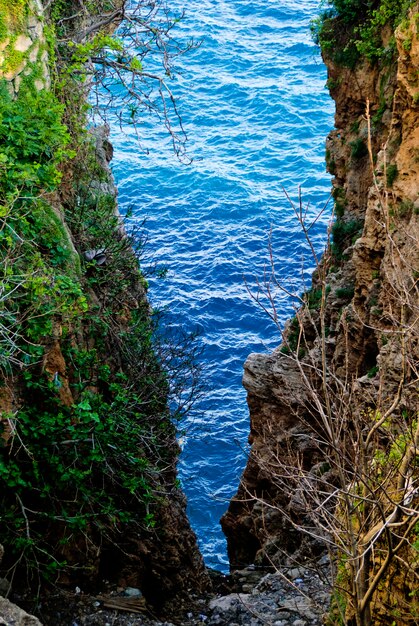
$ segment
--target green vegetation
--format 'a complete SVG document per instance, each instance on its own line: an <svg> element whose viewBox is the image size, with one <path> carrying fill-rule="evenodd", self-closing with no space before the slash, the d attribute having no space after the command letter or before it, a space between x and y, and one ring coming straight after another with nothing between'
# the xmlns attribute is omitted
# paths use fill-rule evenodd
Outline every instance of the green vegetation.
<svg viewBox="0 0 419 626"><path fill-rule="evenodd" d="M320 308L323 295L323 291L321 287L313 288L307 291L303 296L304 301L306 302L309 309L318 309ZM325 288L325 294L326 296L330 293L331 289L329 285Z"/></svg>
<svg viewBox="0 0 419 626"><path fill-rule="evenodd" d="M28 84L23 83L18 100L12 99L4 83L0 85L0 190L3 201L0 207L0 251L3 270L2 275L2 299L0 345L0 367L6 374L10 374L10 365L23 360L27 365L38 360L40 351L35 338L38 334L51 332L52 318L56 311L66 309L66 315L78 314L79 309L86 306L77 275L79 264L74 254L70 237L52 206L44 199L46 193L54 190L61 177L58 167L62 159L71 157L73 153L68 149L69 133L62 121L62 107L50 92L33 92L28 78Z"/></svg>
<svg viewBox="0 0 419 626"><path fill-rule="evenodd" d="M344 216L346 204L345 202L341 202L337 200L335 202L334 208L334 212L336 216L336 217L340 218Z"/></svg>
<svg viewBox="0 0 419 626"><path fill-rule="evenodd" d="M394 37L385 48L382 38L383 27L389 26L392 30L406 18L409 9L413 4L415 0L327 0L324 4L325 8L319 18L312 22L312 34L316 43L320 45L325 54L329 56L339 65L354 68L360 58L366 59L373 63L379 61L390 62L395 49Z"/></svg>
<svg viewBox="0 0 419 626"><path fill-rule="evenodd" d="M345 212L345 208L347 204L345 190L342 188L337 187L332 190L332 195L334 199L334 215L338 218L342 218Z"/></svg>
<svg viewBox="0 0 419 626"><path fill-rule="evenodd" d="M343 260L343 256L344 250L356 240L362 233L363 225L363 221L356 219L348 221L344 221L343 219L337 219L332 228L332 239L331 250L333 255L336 260Z"/></svg>
<svg viewBox="0 0 419 626"><path fill-rule="evenodd" d="M285 354L290 354L291 352L295 352L297 348L300 335L300 325L297 316L294 316L291 321L285 345L282 345L281 352Z"/></svg>
<svg viewBox="0 0 419 626"><path fill-rule="evenodd" d="M331 158L331 155L330 150L327 149L325 155L326 162L327 168L329 172L332 176L335 175L336 171L336 165L335 161Z"/></svg>
<svg viewBox="0 0 419 626"><path fill-rule="evenodd" d="M27 84L23 84L18 99L12 99L4 81L0 86L0 162L3 166L0 175L1 188L6 197L18 190L22 196L25 190L29 193L42 190L51 191L55 188L61 177L58 166L64 158L69 158L75 154L68 150L70 138L66 126L62 123L63 107L53 94L44 90L37 92L32 89L28 79Z"/></svg>
<svg viewBox="0 0 419 626"><path fill-rule="evenodd" d="M368 149L366 144L364 140L360 138L358 138L350 143L351 149L351 156L353 160L361 160L364 156L368 155Z"/></svg>
<svg viewBox="0 0 419 626"><path fill-rule="evenodd" d="M26 14L27 6L27 2L24 0L0 0L0 42L3 42L9 35L13 33L16 28L21 25Z"/></svg>
<svg viewBox="0 0 419 626"><path fill-rule="evenodd" d="M368 378L374 378L378 372L379 370L379 369L378 365L376 365L374 366L368 370L367 374Z"/></svg>
<svg viewBox="0 0 419 626"><path fill-rule="evenodd" d="M388 187L392 187L394 182L396 179L398 175L398 169L396 164L389 164L386 171L387 185Z"/></svg>
<svg viewBox="0 0 419 626"><path fill-rule="evenodd" d="M408 199L403 200L405 201L400 202L397 208L398 215L400 218L409 219L411 216L413 212L414 207L414 203L410 200Z"/></svg>
<svg viewBox="0 0 419 626"><path fill-rule="evenodd" d="M120 370L116 372L112 358L105 364L102 349L74 346L73 336L68 332L68 339L62 343L63 356L71 368L70 389L74 402L64 402L62 393L68 382L57 372L52 376L35 366L25 368L23 401L20 410L7 418L13 426L13 435L22 444L14 449L6 448L0 460L2 527L2 539L8 547L9 558L21 560L21 565L47 579L66 569L68 575L77 564L77 580L88 580L102 550L111 550L122 528L133 530L139 535L157 524L155 512L164 493L162 476L170 465L175 449L174 428L167 410L167 381L153 352L152 331L148 318L144 313L138 314L128 336L120 332L119 338L125 350ZM107 344L109 339L111 316L102 317L98 311L92 318L88 331L91 343L103 332ZM122 371L129 365L136 375Z"/></svg>
<svg viewBox="0 0 419 626"><path fill-rule="evenodd" d="M102 553L117 554L124 530L124 551L129 541L159 529L159 513L168 489L176 489L173 463L177 452L176 419L182 416L183 407L168 411L172 373L165 368L171 361L176 367L178 392L182 394L182 376L188 376L188 387L195 388L195 372L188 341L169 341L158 328L158 316L151 313L145 294L146 282L140 271L138 254L142 251L142 241L127 235L118 215L107 170L98 161L94 137L86 131L86 109L83 93L83 62L103 45L117 52L121 44L101 35L71 51L72 65L57 78L55 92L34 89L37 67L22 80L16 100L11 97L4 80L0 84L0 366L6 397L8 387L19 390L12 404L5 402L0 417L0 534L7 549L4 567L19 571L16 580L57 580L65 572L68 581L73 572L78 581L90 581L101 564ZM48 30L49 45L54 45L54 27Z"/></svg>
<svg viewBox="0 0 419 626"><path fill-rule="evenodd" d="M354 287L355 286L351 285L350 286L339 288L336 291L336 297L342 299L346 300L348 301L352 299L354 295Z"/></svg>

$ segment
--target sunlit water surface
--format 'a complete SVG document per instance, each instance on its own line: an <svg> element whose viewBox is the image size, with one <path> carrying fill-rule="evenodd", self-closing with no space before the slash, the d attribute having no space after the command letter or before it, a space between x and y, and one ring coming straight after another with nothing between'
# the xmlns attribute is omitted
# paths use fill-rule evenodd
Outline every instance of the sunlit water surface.
<svg viewBox="0 0 419 626"><path fill-rule="evenodd" d="M270 227L278 275L299 280L303 254L307 269L310 265L303 238L282 188L295 198L300 185L313 217L328 198L330 183L324 167L324 140L333 123L332 104L325 88L326 72L309 32L309 23L318 10L318 0L189 0L185 7L187 15L178 27L181 38L195 37L202 45L177 61L181 74L172 84L189 138L188 151L194 162L185 166L171 152L170 142L159 126L147 123L143 145L150 152L147 156L128 129L113 128L112 140L115 148L114 168L122 210L133 207L135 220L147 218L148 252L169 271L165 280L150 280L150 298L155 306L169 308L171 320L189 330L199 329L205 352L201 358L206 394L183 424L180 476L188 499L189 516L208 566L227 569L226 545L218 521L236 490L245 462L249 421L245 392L241 385L243 363L250 352L267 352L279 344L279 331L249 297L243 278L254 286L256 277L262 278L267 258ZM323 247L327 218L326 213L311 232L319 250ZM278 300L280 318L285 321L292 311L292 303L286 297ZM172 9L179 12L184 6L180 0L170 0Z"/></svg>

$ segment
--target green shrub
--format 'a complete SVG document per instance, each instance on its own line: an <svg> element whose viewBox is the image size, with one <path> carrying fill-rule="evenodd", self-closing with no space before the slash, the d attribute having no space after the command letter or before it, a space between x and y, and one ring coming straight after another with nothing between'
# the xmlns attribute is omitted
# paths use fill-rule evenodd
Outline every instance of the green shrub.
<svg viewBox="0 0 419 626"><path fill-rule="evenodd" d="M334 175L336 172L336 165L335 161L331 157L331 155L330 150L326 149L325 157L327 168L330 174Z"/></svg>
<svg viewBox="0 0 419 626"><path fill-rule="evenodd" d="M367 16L367 7L371 4L364 1L366 0L334 0L328 3L333 5L337 15L341 18L344 23L351 23L359 21Z"/></svg>
<svg viewBox="0 0 419 626"><path fill-rule="evenodd" d="M351 151L351 155L352 159L357 160L359 160L368 154L368 149L363 139L359 138L357 138L357 139L351 142L350 141Z"/></svg>
<svg viewBox="0 0 419 626"><path fill-rule="evenodd" d="M86 575L98 556L78 554L74 546L90 543L98 551L103 542L115 540L122 525L130 522L139 529L150 528L155 524L153 506L158 500L157 491L161 491L160 476L173 454L175 428L167 408L168 382L153 349L154 326L146 306L140 307L129 316L130 323L123 332L117 316L127 315L126 292L136 281L141 285L137 259L133 253L117 259L126 269L107 278L106 302L96 311L88 301L87 282L82 280L79 258L59 215L46 200L47 193L55 190L61 179L60 164L75 154L69 147L71 141L82 153L84 136L72 137L63 121L64 107L52 92L34 90L29 77L23 81L17 99L11 99L4 80L0 84L0 192L3 200L0 212L0 256L4 297L0 314L0 367L3 374L19 377L19 405L14 413L7 416L19 445L5 445L0 450L0 524L2 540L8 547L8 566L18 565L34 576L55 580L59 571L83 561ZM100 209L93 220L93 206L83 227L89 234L85 241L96 241L106 235L108 242L121 242L120 225L115 215L115 202L102 194L94 207ZM52 376L43 370L42 363L46 348L53 340L58 328L68 340L61 344L68 368L69 384L75 401L70 406L62 401L63 382L58 371ZM74 349L74 332L81 343L84 333L103 348L103 354ZM121 373L124 363L127 370L137 373L127 376ZM68 556L69 544L75 552L72 563ZM145 444L144 433L146 428L153 433ZM107 369L103 363L105 353L112 367ZM90 167L84 177L95 178ZM111 280L118 284L112 293ZM113 361L117 352L118 367Z"/></svg>
<svg viewBox="0 0 419 626"><path fill-rule="evenodd" d="M320 288L315 288L317 289L312 289L308 291L305 295L305 299L307 303L309 309L316 309L320 307L322 296L322 289Z"/></svg>
<svg viewBox="0 0 419 626"><path fill-rule="evenodd" d="M346 300L348 301L352 299L354 295L354 286L352 285L350 286L344 287L336 289L336 297L342 299Z"/></svg>
<svg viewBox="0 0 419 626"><path fill-rule="evenodd" d="M337 260L342 260L343 256L343 251L362 234L363 225L363 221L357 219L346 221L339 219L332 225L332 243L331 248L333 254Z"/></svg>
<svg viewBox="0 0 419 626"><path fill-rule="evenodd" d="M369 378L373 378L375 377L379 370L379 369L378 365L374 365L369 371L368 369L367 376Z"/></svg>
<svg viewBox="0 0 419 626"><path fill-rule="evenodd" d="M61 46L58 57L72 59L72 66L53 83L57 92L35 91L32 76L23 77L17 99L11 99L5 82L0 82L0 266L2 284L2 308L0 312L0 370L15 379L16 403L6 418L12 429L0 440L0 537L8 549L4 569L19 582L37 585L39 577L55 583L61 575L90 583L104 550L117 552L120 559L126 557L129 531L135 545L151 531L158 532L159 512L177 487L174 464L178 449L175 438L177 421L187 408L174 402L181 397L188 406L196 383L192 337L167 338L145 298L146 282L138 266L142 243L124 235L113 194L101 191L101 183L110 183L108 173L98 161L93 140L84 129L86 109L83 81L85 59L105 46L118 53L122 44L102 33L89 42L66 50ZM63 39L70 22L61 18L75 15L74 1L58 0L50 6L53 17L62 22ZM25 0L0 0L0 39L7 25L2 8L20 9L29 5ZM115 9L110 1L84 3L94 14ZM101 248L106 262L102 265L83 253ZM49 42L53 47L54 27L44 28ZM53 372L48 357L54 349L58 352ZM64 210L71 235L60 218ZM141 68L137 61L130 69L138 72ZM57 187L63 179L65 183L58 194ZM181 395L188 388L188 399Z"/></svg>
<svg viewBox="0 0 419 626"><path fill-rule="evenodd" d="M319 309L322 301L323 289L320 287L313 289L313 288L304 293L303 297L309 309ZM331 291L331 287L326 285L325 295L327 296Z"/></svg>
<svg viewBox="0 0 419 626"><path fill-rule="evenodd" d="M300 325L297 317L295 316L291 319L290 328L287 339L287 344L285 353L293 352L297 349L298 341L300 333Z"/></svg>
<svg viewBox="0 0 419 626"><path fill-rule="evenodd" d="M52 331L53 317L60 311L64 321L78 315L87 305L80 284L80 265L68 232L53 207L41 196L55 189L61 177L59 167L62 160L73 155L68 149L70 137L67 128L62 122L63 107L51 93L33 91L30 84L22 83L18 98L12 100L4 81L0 81L0 193L3 199L0 216L2 226L0 230L0 262L3 269L2 280L5 297L2 301L0 343L0 370L9 373L15 363L38 361L42 350L39 346Z"/></svg>
<svg viewBox="0 0 419 626"><path fill-rule="evenodd" d="M398 206L398 214L400 218L409 218L412 214L414 206L414 204L411 200L407 199L404 199Z"/></svg>
<svg viewBox="0 0 419 626"><path fill-rule="evenodd" d="M414 4L414 0L380 0L380 2L359 0L328 0L329 8L313 21L311 27L313 39L336 63L353 69L361 56L374 63L380 59L384 62L390 62L395 52L395 44L393 37L387 48L384 48L382 37L383 28L387 25L393 30L406 16L410 7Z"/></svg>
<svg viewBox="0 0 419 626"><path fill-rule="evenodd" d="M336 201L335 202L334 209L335 215L339 218L343 217L345 210L346 204L342 202Z"/></svg>
<svg viewBox="0 0 419 626"><path fill-rule="evenodd" d="M63 107L51 92L44 90L33 92L28 88L22 87L17 99L12 99L7 89L5 81L0 81L0 158L5 167L0 170L0 188L5 195L17 189L24 190L44 189L50 191L54 189L60 180L58 166L63 159L74 155L67 149L70 139L66 126L62 123Z"/></svg>
<svg viewBox="0 0 419 626"><path fill-rule="evenodd" d="M386 110L387 110L388 106L383 94L380 93L380 104L378 108L376 113L372 116L371 120L374 127L376 127L382 120L383 115ZM382 84L380 84L380 92L382 88Z"/></svg>
<svg viewBox="0 0 419 626"><path fill-rule="evenodd" d="M398 169L396 164L389 164L387 167L386 171L387 185L388 187L392 187L394 182L396 179L398 175Z"/></svg>
<svg viewBox="0 0 419 626"><path fill-rule="evenodd" d="M158 501L157 492L161 491L160 476L169 462L174 448L174 428L166 407L167 389L166 379L151 351L149 322L145 318L135 329L137 366L143 379L139 385L139 375L134 391L132 379L122 373L112 374L95 350L78 350L68 343L64 353L78 375L72 386L76 399L71 406L64 406L60 397L62 383L58 374L51 380L36 367L25 370L24 405L11 419L20 445L3 451L0 455L0 475L2 486L0 498L2 539L8 546L9 559L21 559L21 565L47 579L65 569L69 572L77 565L77 577L87 578L101 549L115 541L122 528L129 523L139 532L155 524L154 514ZM73 546L83 545L88 535L91 547L83 554ZM77 554L73 563L68 554L70 543ZM92 375L95 379L95 389L92 388ZM147 433L154 432L148 439Z"/></svg>

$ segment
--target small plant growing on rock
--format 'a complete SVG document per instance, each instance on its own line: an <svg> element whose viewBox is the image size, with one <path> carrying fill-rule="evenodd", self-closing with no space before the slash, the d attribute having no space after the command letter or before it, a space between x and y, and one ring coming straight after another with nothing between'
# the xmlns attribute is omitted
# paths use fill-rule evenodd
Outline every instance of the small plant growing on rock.
<svg viewBox="0 0 419 626"><path fill-rule="evenodd" d="M350 143L351 149L351 155L352 159L357 160L359 160L368 155L368 150L366 144L362 138L359 138Z"/></svg>
<svg viewBox="0 0 419 626"><path fill-rule="evenodd" d="M387 185L388 187L392 187L398 175L398 169L396 164L389 164L387 167L386 178L387 176Z"/></svg>

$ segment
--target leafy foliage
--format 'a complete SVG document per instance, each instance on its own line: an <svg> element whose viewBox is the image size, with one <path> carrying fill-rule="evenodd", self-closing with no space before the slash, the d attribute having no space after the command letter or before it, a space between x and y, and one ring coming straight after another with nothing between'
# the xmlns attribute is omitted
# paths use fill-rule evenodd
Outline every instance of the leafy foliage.
<svg viewBox="0 0 419 626"><path fill-rule="evenodd" d="M393 30L406 16L409 9L413 4L413 0L327 0L326 7L320 16L313 21L311 26L313 37L316 43L320 45L325 54L329 55L337 64L353 68L361 56L373 63L381 60L390 62L395 48L394 38L390 40L389 45L385 47L382 40L382 32L384 27L388 25Z"/></svg>
<svg viewBox="0 0 419 626"><path fill-rule="evenodd" d="M387 166L386 176L387 182L388 187L392 187L394 182L396 179L398 175L398 169L396 163L392 163Z"/></svg>
<svg viewBox="0 0 419 626"><path fill-rule="evenodd" d="M71 157L72 153L66 149L69 141L68 129L61 122L63 109L52 93L45 91L35 92L28 88L22 87L19 98L13 100L4 81L0 85L0 162L2 166L0 173L0 183L3 193L13 192L15 189L35 191L33 188L51 190L55 188L60 179L60 175L57 166L65 158Z"/></svg>
<svg viewBox="0 0 419 626"><path fill-rule="evenodd" d="M338 218L332 227L332 238L331 251L336 260L342 260L345 248L350 245L362 234L363 222L357 219L346 221Z"/></svg>
<svg viewBox="0 0 419 626"><path fill-rule="evenodd" d="M368 150L367 146L365 142L362 138L358 138L350 143L351 147L351 155L352 159L357 160L361 159L368 155Z"/></svg>
<svg viewBox="0 0 419 626"><path fill-rule="evenodd" d="M33 91L29 85L23 85L18 98L12 100L4 81L0 86L0 190L3 201L0 207L0 255L3 269L0 304L0 367L7 373L15 363L30 363L39 359L39 340L52 329L51 317L58 311L70 317L87 308L86 299L82 292L77 274L78 262L73 253L70 237L57 213L41 196L55 189L61 177L58 167L63 158L71 157L73 153L67 149L69 138L68 130L61 120L63 109L51 93Z"/></svg>
<svg viewBox="0 0 419 626"><path fill-rule="evenodd" d="M173 375L176 379L175 392L180 398L183 384L194 390L195 371L188 341L170 342L158 329L158 316L153 316L145 296L146 284L138 263L143 241L128 236L116 209L109 172L95 151L96 138L85 131L86 113L83 64L105 46L113 56L121 50L119 42L101 34L67 49L72 69L56 78L56 92L36 91L30 76L22 81L17 99L11 98L5 83L0 84L0 257L1 262L0 311L0 372L19 391L13 405L0 414L0 532L8 551L4 567L18 570L22 581L37 577L53 581L77 571L77 579L90 580L101 565L102 551L116 552L129 533L136 538L158 530L159 512L168 490L175 490L176 422L189 403L189 390L184 405L168 410ZM71 2L56 2L51 9L59 23L64 9L71 14ZM68 22L56 25L68 34ZM47 32L53 46L54 28ZM101 11L105 4L90 3ZM99 251L104 262L99 263L95 251ZM142 67L134 63L133 69L139 73Z"/></svg>
<svg viewBox="0 0 419 626"><path fill-rule="evenodd" d="M168 408L169 379L162 366L165 354L156 355L156 322L145 299L145 282L139 270L138 259L117 213L113 194L99 189L95 180L100 171L105 186L108 174L99 167L90 135L72 136L72 143L79 146L72 166L73 188L66 201L67 219L80 254L76 255L66 227L44 196L40 169L49 164L47 187L50 192L61 178L58 155L65 155L69 132L60 122L61 107L52 100L50 134L40 127L39 116L34 115L38 140L24 149L23 127L32 135L31 117L16 124L17 136L13 136L11 122L19 108L9 100L10 110L4 104L1 131L11 137L6 158L15 165L0 179L8 201L2 209L2 257L6 270L4 279L2 367L8 376L19 377L19 409L1 416L5 445L0 452L0 477L2 485L0 499L2 540L8 546L6 567L24 567L48 580L77 567L79 578L91 576L102 550L113 550L123 526L139 533L149 532L156 524L155 512L165 494L166 479L173 486L173 460L176 455L175 426ZM86 250L100 246L106 261L103 265L84 254ZM25 180L21 175L23 165L34 173ZM58 371L51 371L51 358ZM55 338L61 336L59 347Z"/></svg>
<svg viewBox="0 0 419 626"><path fill-rule="evenodd" d="M87 2L84 7L89 11L90 21L81 20L80 11L75 9L73 0L62 0L50 8L58 40L57 63L61 71L81 83L88 82L94 103L94 116L106 122L115 116L119 124L132 126L140 140L144 114L150 114L164 124L176 155L189 161L185 147L187 137L170 83L175 74L175 59L198 45L193 40L183 41L175 39L172 32L183 16L183 12L173 15L164 0L152 2ZM118 24L118 37L110 36L108 30Z"/></svg>
<svg viewBox="0 0 419 626"><path fill-rule="evenodd" d="M0 0L0 42L3 42L23 20L27 7L25 0Z"/></svg>
<svg viewBox="0 0 419 626"><path fill-rule="evenodd" d="M75 400L69 407L62 403L61 390L64 383L58 373L51 379L35 367L25 371L25 401L17 414L9 417L14 436L22 445L0 456L0 476L4 487L1 492L2 524L2 537L17 560L23 559L25 566L48 578L54 563L59 563L53 572L78 564L78 577L88 576L102 547L112 545L122 528L128 524L137 528L138 533L155 525L154 509L158 502L157 491L162 492L162 477L174 451L174 428L167 413L165 377L151 351L149 324L144 320L136 326L136 347L137 373L135 381L121 371L115 374L102 360L97 350L86 350L71 346L70 337L63 353L72 365L72 389Z"/></svg>

